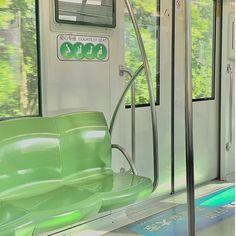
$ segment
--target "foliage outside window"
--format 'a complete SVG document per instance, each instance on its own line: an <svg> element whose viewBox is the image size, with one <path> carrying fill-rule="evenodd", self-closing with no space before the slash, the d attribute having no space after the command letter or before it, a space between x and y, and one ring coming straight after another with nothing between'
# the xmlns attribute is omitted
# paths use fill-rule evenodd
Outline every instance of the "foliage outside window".
<svg viewBox="0 0 236 236"><path fill-rule="evenodd" d="M213 42L214 38L213 34L214 30L214 0L193 0L192 3L192 64L193 86L193 99L209 99L214 97L213 78L213 49Z"/></svg>
<svg viewBox="0 0 236 236"><path fill-rule="evenodd" d="M34 115L39 115L38 83L37 64L36 28L35 0L0 0L0 52L1 50L0 59L0 118Z"/></svg>
<svg viewBox="0 0 236 236"><path fill-rule="evenodd" d="M150 66L155 94L156 98L159 98L159 87L157 86L159 79L159 18L158 14L159 9L159 5L157 4L157 0L132 0L131 3L134 8L136 17L140 28ZM134 29L127 10L126 9L125 16L125 65L134 72L137 70L142 63L140 51L137 42ZM146 80L144 73L143 73L136 79L136 105L144 105L149 104L149 95ZM131 105L131 95L129 92L126 98L126 105Z"/></svg>

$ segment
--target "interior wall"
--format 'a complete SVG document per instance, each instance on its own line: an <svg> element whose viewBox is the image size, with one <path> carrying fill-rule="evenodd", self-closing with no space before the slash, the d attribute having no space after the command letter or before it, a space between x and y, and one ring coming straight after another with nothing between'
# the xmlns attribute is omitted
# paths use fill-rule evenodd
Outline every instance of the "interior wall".
<svg viewBox="0 0 236 236"><path fill-rule="evenodd" d="M124 81L119 75L119 65L123 63L123 19L124 5L121 1L116 6L116 20L117 24L115 29L108 28L85 26L62 24L55 23L54 16L54 0L40 0L40 22L42 81L42 107L44 116L48 116L57 115L70 112L83 111L99 111L103 112L109 125L111 117L124 85ZM57 56L57 36L60 34L71 34L87 36L96 36L107 37L109 40L109 60L105 62L71 61L60 61ZM122 125L122 115L118 115L115 126L116 128L112 137L112 141L116 143L122 139L122 129L126 129ZM113 168L118 171L124 163L124 158L115 150L113 160Z"/></svg>
<svg viewBox="0 0 236 236"><path fill-rule="evenodd" d="M103 111L109 123L111 112L110 104L111 106L111 80L118 80L119 78L117 66L122 59L122 55L119 50L120 38L122 38L119 23L120 25L119 14L119 4L117 8L117 23L118 23L116 28L112 29L97 27L72 25L60 24L56 24L54 20L54 7L53 0L40 0L40 7L41 41L42 68L43 110L43 115L52 115L81 110L88 110ZM71 34L89 36L104 36L109 38L110 50L109 49L110 59L106 62L71 61L60 61L57 57L57 36L60 34Z"/></svg>

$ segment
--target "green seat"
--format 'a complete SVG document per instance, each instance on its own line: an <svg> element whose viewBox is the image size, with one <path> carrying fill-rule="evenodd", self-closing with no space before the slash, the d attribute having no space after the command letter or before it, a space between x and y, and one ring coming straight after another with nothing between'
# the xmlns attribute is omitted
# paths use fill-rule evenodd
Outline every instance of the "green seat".
<svg viewBox="0 0 236 236"><path fill-rule="evenodd" d="M111 143L106 121L102 113L86 112L78 113L60 116L56 118L57 125L61 136L61 148L63 168L63 174L70 184L82 188L99 193L102 199L102 207L100 212L128 205L139 200L141 200L149 196L152 191L152 183L150 179L130 174L123 174L113 173L111 166ZM75 182L80 180L85 174L86 184Z"/></svg>
<svg viewBox="0 0 236 236"><path fill-rule="evenodd" d="M103 113L95 112L81 112L49 118L30 118L0 122L0 214L0 235L15 236L21 235L23 236L41 233L67 226L83 220L96 213L124 206L143 199L150 195L152 188L152 183L150 179L130 174L120 174L112 172L111 163L111 140Z"/></svg>
<svg viewBox="0 0 236 236"><path fill-rule="evenodd" d="M74 181L78 175L80 179L80 176L85 172L86 178L94 173L104 173L111 172L111 143L106 121L102 113L96 112L81 112L72 114L59 116L55 118L56 123L60 137L60 149L62 165L62 176L68 180Z"/></svg>
<svg viewBox="0 0 236 236"><path fill-rule="evenodd" d="M59 152L59 137L55 123L51 118L28 118L27 119L23 119L0 122L0 192L0 201L14 200L37 195L42 194L57 188L61 183L61 162Z"/></svg>
<svg viewBox="0 0 236 236"><path fill-rule="evenodd" d="M12 205L8 203L0 203L0 229L0 235L3 236L15 235L17 231L20 236L19 232L22 231L26 232L26 229L31 229L27 231L31 233L33 232L32 222L31 219L30 212ZM22 236L24 235L23 233Z"/></svg>
<svg viewBox="0 0 236 236"><path fill-rule="evenodd" d="M152 191L152 181L149 179L144 177L127 174L123 173L119 174L120 173L114 173L113 175L108 178L107 179L103 184L104 184L104 188L100 190L102 201L102 207L100 210L100 212L109 210L129 205L129 204L146 199L151 193ZM112 185L111 183L107 184L108 182L112 182Z"/></svg>
<svg viewBox="0 0 236 236"><path fill-rule="evenodd" d="M100 197L102 201L102 206L99 212L110 210L129 205L130 204L142 200L146 198L151 194L152 190L152 184L151 180L147 178L126 173L114 173L110 174L106 174L98 179L95 179L89 183L84 184L80 182L79 183L73 182L68 183L71 186L78 187L83 190L92 192L96 194L100 194L99 198Z"/></svg>
<svg viewBox="0 0 236 236"><path fill-rule="evenodd" d="M10 203L18 208L23 209L31 213L32 222L35 226L34 233L41 233L45 232L69 225L78 222L87 217L93 215L99 211L102 203L100 198L95 194L91 192L84 190L79 189L75 187L67 186L62 186L62 187L50 192L33 197L11 202Z"/></svg>

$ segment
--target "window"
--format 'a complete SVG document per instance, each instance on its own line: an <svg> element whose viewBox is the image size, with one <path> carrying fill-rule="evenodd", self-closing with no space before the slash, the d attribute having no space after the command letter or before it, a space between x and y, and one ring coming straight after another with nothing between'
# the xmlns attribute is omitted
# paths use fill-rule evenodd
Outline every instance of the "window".
<svg viewBox="0 0 236 236"><path fill-rule="evenodd" d="M215 23L215 5L213 0L193 0L192 3L192 57L193 93L193 100L205 100L214 98L214 45L215 37L214 33Z"/></svg>
<svg viewBox="0 0 236 236"><path fill-rule="evenodd" d="M151 0L139 1L131 0L132 4L135 10L136 17L139 25L144 42L146 51L150 66L153 82L154 90L156 98L156 103L159 104L159 92L160 75L159 71L160 65L159 55L160 51L160 33L159 29L160 23L159 13L160 9L159 0ZM128 13L129 12L125 12L125 66L135 72L142 63L140 51L138 46L134 29ZM142 106L149 105L149 94L145 76L144 72L136 79L136 106ZM129 93L126 97L126 107L130 107L131 101L131 94Z"/></svg>
<svg viewBox="0 0 236 236"><path fill-rule="evenodd" d="M87 1L81 0L55 0L55 18L58 23L76 24L81 25L89 25L96 26L109 27L113 28L116 24L115 19L115 0L85 0Z"/></svg>
<svg viewBox="0 0 236 236"><path fill-rule="evenodd" d="M6 0L2 0L0 3L0 80L0 118L6 118L24 116L30 116L39 115L40 111L39 107L38 74L38 69L36 23L36 0L16 0L12 1Z"/></svg>

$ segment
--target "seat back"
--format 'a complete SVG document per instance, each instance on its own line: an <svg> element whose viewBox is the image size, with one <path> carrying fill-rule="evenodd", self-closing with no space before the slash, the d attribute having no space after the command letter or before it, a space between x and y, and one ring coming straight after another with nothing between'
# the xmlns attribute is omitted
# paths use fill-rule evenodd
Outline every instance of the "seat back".
<svg viewBox="0 0 236 236"><path fill-rule="evenodd" d="M61 164L59 152L59 138L54 120L49 118L44 118L27 118L0 122L0 201L9 200L14 200L22 198L34 196L51 190L57 188L61 181Z"/></svg>
<svg viewBox="0 0 236 236"><path fill-rule="evenodd" d="M106 121L104 115L100 112L81 112L72 114L59 116L55 118L59 133L60 133L60 149L62 161L62 173L64 178L76 178L76 175L83 175L84 172L106 171L107 169L111 169L111 144L110 135L108 130Z"/></svg>

